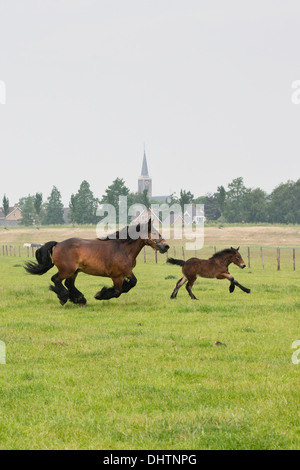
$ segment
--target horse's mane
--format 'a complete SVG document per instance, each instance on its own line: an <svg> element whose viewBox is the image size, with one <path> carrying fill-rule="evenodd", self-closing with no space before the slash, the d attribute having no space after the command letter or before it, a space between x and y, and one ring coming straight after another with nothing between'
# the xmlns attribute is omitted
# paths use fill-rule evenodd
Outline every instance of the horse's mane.
<svg viewBox="0 0 300 470"><path fill-rule="evenodd" d="M214 259L222 257L227 254L232 254L232 250L230 248L226 248L228 249L225 249L215 253L210 259Z"/></svg>
<svg viewBox="0 0 300 470"><path fill-rule="evenodd" d="M122 229L110 234L105 237L101 238L98 238L98 240L105 241L113 240L117 240L121 243L126 243L130 244L136 241L138 239L136 238L132 238L130 234L130 227L134 227L132 226L127 226L123 228ZM139 231L141 230L136 230Z"/></svg>

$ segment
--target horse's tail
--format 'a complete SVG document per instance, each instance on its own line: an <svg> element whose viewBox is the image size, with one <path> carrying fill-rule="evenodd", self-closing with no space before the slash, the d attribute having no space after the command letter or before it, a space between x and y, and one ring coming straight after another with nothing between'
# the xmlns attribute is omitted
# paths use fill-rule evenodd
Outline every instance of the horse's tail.
<svg viewBox="0 0 300 470"><path fill-rule="evenodd" d="M51 241L45 244L37 250L35 255L38 263L32 262L26 262L24 267L27 272L31 274L40 275L44 274L54 266L51 255L52 255L53 248L59 242Z"/></svg>
<svg viewBox="0 0 300 470"><path fill-rule="evenodd" d="M186 263L185 262L184 260L180 260L172 258L168 258L167 261L168 263L176 265L182 266Z"/></svg>

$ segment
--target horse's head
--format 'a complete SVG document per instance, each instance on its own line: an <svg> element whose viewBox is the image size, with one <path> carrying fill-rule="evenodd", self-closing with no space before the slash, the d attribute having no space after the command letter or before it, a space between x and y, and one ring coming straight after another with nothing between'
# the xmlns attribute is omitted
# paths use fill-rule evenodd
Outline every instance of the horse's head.
<svg viewBox="0 0 300 470"><path fill-rule="evenodd" d="M244 261L239 252L239 247L236 249L232 247L231 248L232 256L231 260L234 264L243 269L247 266L246 265Z"/></svg>
<svg viewBox="0 0 300 470"><path fill-rule="evenodd" d="M165 253L169 250L170 246L167 244L166 240L162 238L161 234L154 227L152 221L151 217L147 225L148 236L146 240L145 239L145 244L152 247L154 250L158 250L161 253Z"/></svg>

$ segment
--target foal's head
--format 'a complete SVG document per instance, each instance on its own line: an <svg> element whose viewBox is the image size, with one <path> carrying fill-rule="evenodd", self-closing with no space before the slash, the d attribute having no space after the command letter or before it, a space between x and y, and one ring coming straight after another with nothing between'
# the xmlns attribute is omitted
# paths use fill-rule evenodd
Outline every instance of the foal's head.
<svg viewBox="0 0 300 470"><path fill-rule="evenodd" d="M236 250L235 248L231 247L231 262L238 266L239 267L243 269L247 266L246 265L244 261L239 252L239 246Z"/></svg>

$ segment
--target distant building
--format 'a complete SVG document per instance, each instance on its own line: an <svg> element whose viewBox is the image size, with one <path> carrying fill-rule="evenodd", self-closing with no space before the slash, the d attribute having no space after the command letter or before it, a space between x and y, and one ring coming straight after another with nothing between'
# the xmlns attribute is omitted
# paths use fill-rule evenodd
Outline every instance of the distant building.
<svg viewBox="0 0 300 470"><path fill-rule="evenodd" d="M147 190L147 194L149 198L152 197L152 178L149 177L149 175L147 161L145 149L144 148L144 153L142 167L141 175L138 180L138 192L142 194L145 190Z"/></svg>
<svg viewBox="0 0 300 470"><path fill-rule="evenodd" d="M15 206L9 208L9 211L6 217L3 211L3 208L0 209L0 225L2 226L7 225L11 226L18 225L18 220L19 222L22 218L22 212L18 204L13 205Z"/></svg>
<svg viewBox="0 0 300 470"><path fill-rule="evenodd" d="M138 212L136 216L132 218L132 223L135 224L148 222L150 218L152 219L154 223L158 225L161 224L161 221L157 214L150 209L148 210L143 210L140 212Z"/></svg>

